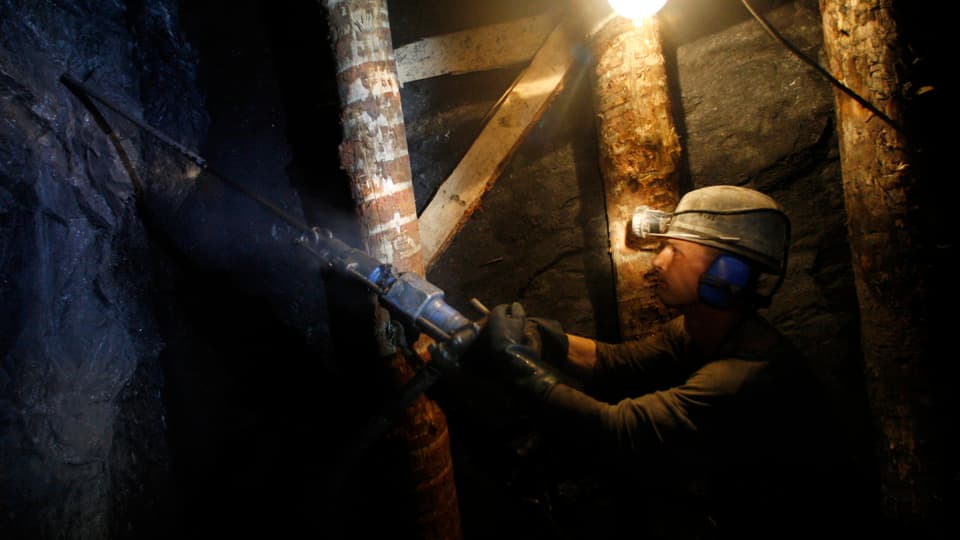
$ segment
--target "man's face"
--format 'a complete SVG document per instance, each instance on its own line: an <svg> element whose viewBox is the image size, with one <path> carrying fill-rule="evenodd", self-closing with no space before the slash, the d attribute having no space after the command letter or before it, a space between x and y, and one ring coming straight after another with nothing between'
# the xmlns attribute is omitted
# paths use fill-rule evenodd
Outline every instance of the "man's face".
<svg viewBox="0 0 960 540"><path fill-rule="evenodd" d="M657 279L656 292L661 301L666 305L672 307L677 307L695 304L700 301L698 292L700 276L707 270L720 251L714 248L683 240L668 239L661 250L653 260L653 265L656 271Z"/></svg>

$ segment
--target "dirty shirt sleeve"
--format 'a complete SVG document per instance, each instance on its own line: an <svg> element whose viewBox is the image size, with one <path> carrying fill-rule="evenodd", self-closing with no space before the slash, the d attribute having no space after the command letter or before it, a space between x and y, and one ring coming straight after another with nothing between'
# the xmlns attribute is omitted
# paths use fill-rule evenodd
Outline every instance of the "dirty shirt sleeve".
<svg viewBox="0 0 960 540"><path fill-rule="evenodd" d="M663 326L661 331L654 336L616 344L597 342L597 361L592 371L586 390L588 394L603 396L606 401L637 395L659 388L674 386L686 379L696 368L698 355L689 337L684 330L682 318L676 318Z"/></svg>
<svg viewBox="0 0 960 540"><path fill-rule="evenodd" d="M643 454L693 442L698 438L720 428L726 419L736 414L737 403L741 393L766 365L762 362L733 359L723 359L706 364L677 386L624 399L614 404L604 403L566 385L557 385L547 397L548 414L570 429L575 429L595 442L612 445L616 450L629 454Z"/></svg>

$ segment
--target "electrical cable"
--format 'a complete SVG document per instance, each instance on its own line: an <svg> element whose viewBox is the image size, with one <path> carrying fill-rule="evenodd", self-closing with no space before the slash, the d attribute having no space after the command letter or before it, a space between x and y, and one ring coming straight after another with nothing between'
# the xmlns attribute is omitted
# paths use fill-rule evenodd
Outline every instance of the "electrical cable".
<svg viewBox="0 0 960 540"><path fill-rule="evenodd" d="M833 85L880 118L898 132L905 134L905 130L895 121L870 102L861 96L837 79L817 62L784 37L761 15L751 6L747 0L740 0L743 5L758 22L766 32L804 62L813 68Z"/></svg>

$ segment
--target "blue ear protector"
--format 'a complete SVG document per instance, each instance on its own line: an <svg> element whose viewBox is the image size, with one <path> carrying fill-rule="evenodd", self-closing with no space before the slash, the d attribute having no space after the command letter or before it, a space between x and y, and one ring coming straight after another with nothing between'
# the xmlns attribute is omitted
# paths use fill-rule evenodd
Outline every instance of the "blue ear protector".
<svg viewBox="0 0 960 540"><path fill-rule="evenodd" d="M737 257L726 254L720 254L714 261L705 273L700 276L698 292L700 298L704 303L717 308L728 308L747 291L752 290L755 277L755 273L747 263Z"/></svg>

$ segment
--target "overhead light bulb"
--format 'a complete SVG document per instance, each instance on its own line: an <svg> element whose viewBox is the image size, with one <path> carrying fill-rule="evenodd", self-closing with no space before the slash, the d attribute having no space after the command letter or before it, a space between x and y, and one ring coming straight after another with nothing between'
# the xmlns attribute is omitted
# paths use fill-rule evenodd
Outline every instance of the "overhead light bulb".
<svg viewBox="0 0 960 540"><path fill-rule="evenodd" d="M611 7L616 13L628 19L639 20L655 15L665 4L667 0L608 0Z"/></svg>

